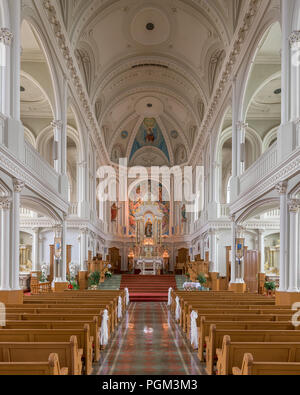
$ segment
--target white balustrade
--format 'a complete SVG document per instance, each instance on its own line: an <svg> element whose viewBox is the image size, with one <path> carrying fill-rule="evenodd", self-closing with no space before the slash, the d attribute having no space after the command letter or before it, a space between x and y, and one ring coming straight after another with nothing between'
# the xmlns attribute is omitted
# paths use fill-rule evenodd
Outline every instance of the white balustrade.
<svg viewBox="0 0 300 395"><path fill-rule="evenodd" d="M69 210L69 215L72 216L78 216L78 203L70 203Z"/></svg>
<svg viewBox="0 0 300 395"><path fill-rule="evenodd" d="M271 171L277 164L277 143L275 143L254 163L253 163L251 167L247 169L245 173L240 177L240 193L244 193L256 184L258 184L264 177L268 175Z"/></svg>
<svg viewBox="0 0 300 395"><path fill-rule="evenodd" d="M41 181L51 186L54 190L58 192L59 188L59 175L41 155L29 143L25 141L24 143L25 151L25 155L24 160L26 165L32 172L36 174Z"/></svg>
<svg viewBox="0 0 300 395"><path fill-rule="evenodd" d="M230 213L229 206L230 205L224 204L220 204L219 214L221 218L228 218Z"/></svg>

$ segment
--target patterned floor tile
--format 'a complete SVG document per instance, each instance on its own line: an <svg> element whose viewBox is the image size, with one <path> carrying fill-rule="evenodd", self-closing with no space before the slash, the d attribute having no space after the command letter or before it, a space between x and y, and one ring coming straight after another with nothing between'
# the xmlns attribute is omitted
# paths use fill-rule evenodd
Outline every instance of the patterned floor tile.
<svg viewBox="0 0 300 395"><path fill-rule="evenodd" d="M166 304L161 302L153 302L151 303L132 303L121 325L104 352L102 352L100 363L94 367L94 375L195 375L205 375L204 365L199 362L196 352L192 352L188 344L182 334L180 329L174 321L167 308Z"/></svg>

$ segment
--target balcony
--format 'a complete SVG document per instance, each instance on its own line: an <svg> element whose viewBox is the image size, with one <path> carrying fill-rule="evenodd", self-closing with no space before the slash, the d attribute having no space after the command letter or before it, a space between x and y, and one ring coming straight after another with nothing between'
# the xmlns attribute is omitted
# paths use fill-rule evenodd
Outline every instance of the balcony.
<svg viewBox="0 0 300 395"><path fill-rule="evenodd" d="M248 169L246 171L240 178L240 194L242 194L253 187L256 183L257 184L273 170L276 166L278 162L277 155L277 143L275 143Z"/></svg>
<svg viewBox="0 0 300 395"><path fill-rule="evenodd" d="M59 175L50 165L46 160L42 158L38 152L29 143L25 141L24 144L25 155L24 156L24 161L27 167L32 173L38 177L40 181L46 184L52 188L56 193L59 193Z"/></svg>

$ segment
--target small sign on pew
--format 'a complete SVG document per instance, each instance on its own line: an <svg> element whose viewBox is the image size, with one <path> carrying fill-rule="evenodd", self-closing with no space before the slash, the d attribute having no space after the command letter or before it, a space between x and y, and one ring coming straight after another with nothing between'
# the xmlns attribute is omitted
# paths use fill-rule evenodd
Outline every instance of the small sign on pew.
<svg viewBox="0 0 300 395"><path fill-rule="evenodd" d="M5 304L4 304L0 302L0 327L5 327L6 325L6 309Z"/></svg>

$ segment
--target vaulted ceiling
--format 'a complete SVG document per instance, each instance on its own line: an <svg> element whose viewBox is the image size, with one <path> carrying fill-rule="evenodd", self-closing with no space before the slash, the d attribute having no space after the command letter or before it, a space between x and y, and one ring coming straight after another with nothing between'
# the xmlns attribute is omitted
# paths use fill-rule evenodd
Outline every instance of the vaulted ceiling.
<svg viewBox="0 0 300 395"><path fill-rule="evenodd" d="M112 160L117 160L118 155L127 156L131 151L137 135L145 120L153 120L162 135L169 152L169 158L150 144L142 147L144 155L138 155L139 159L134 159L134 164L145 164L145 154L157 163L180 164L187 160L192 148L221 67L233 35L244 0L109 0L59 0L64 21L100 126L103 132L107 150Z"/></svg>

